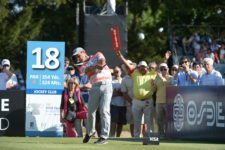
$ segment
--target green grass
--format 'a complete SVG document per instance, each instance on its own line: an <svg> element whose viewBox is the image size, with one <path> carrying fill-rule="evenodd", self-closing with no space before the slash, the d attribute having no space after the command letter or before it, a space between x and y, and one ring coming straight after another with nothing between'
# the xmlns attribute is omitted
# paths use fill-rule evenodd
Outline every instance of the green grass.
<svg viewBox="0 0 225 150"><path fill-rule="evenodd" d="M147 145L142 145L142 140L140 139L128 138L120 138L110 139L108 144L104 145L97 145L93 144L96 139L91 139L90 143L84 144L82 143L82 139L80 138L53 138L33 137L0 137L0 150L69 150L73 149L80 150L225 150L225 144L220 144L200 143L183 141L165 140L161 141L159 146Z"/></svg>

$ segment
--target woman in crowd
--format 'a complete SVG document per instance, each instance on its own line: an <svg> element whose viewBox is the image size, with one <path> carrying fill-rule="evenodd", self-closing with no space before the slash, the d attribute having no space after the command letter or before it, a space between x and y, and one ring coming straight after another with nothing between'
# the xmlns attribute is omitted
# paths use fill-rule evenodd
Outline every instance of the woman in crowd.
<svg viewBox="0 0 225 150"><path fill-rule="evenodd" d="M112 83L113 88L113 92L110 109L111 117L111 123L110 136L113 137L120 137L120 136L122 132L123 125L127 124L126 123L126 102L124 98L123 99L123 94L121 90L122 77L121 76L122 73L120 68L117 65L114 69Z"/></svg>
<svg viewBox="0 0 225 150"><path fill-rule="evenodd" d="M67 87L64 91L62 97L60 109L60 122L66 125L66 133L67 137L82 137L82 133L81 118L85 119L87 115L87 111L84 111L82 115L82 117L80 116L81 108L84 108L84 105L81 100L80 95L80 91L78 82L76 78L71 78L67 80Z"/></svg>
<svg viewBox="0 0 225 150"><path fill-rule="evenodd" d="M206 72L204 68L203 67L202 63L196 62L194 62L192 67L194 71L196 71L198 75L198 79L197 82L199 86L199 82L202 75Z"/></svg>

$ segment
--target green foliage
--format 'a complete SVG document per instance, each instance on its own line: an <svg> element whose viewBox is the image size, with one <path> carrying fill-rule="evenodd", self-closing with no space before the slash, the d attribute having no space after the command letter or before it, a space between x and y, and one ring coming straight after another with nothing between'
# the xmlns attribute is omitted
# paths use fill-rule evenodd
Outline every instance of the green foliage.
<svg viewBox="0 0 225 150"><path fill-rule="evenodd" d="M1 59L6 58L10 59L15 68L20 68L25 75L26 61L26 44L28 40L53 41L66 41L66 49L69 49L66 53L68 56L71 50L77 42L76 33L76 19L75 1L69 0L56 0L54 4L53 1L37 0L35 1L30 1L22 7L24 8L21 12L13 14L9 13L12 9L9 8L7 3L0 2L0 8L1 13L0 18L0 32L1 34L0 39L1 55Z"/></svg>
<svg viewBox="0 0 225 150"><path fill-rule="evenodd" d="M141 60L145 60L148 62L156 61L157 62L161 62L163 58L162 58L164 51L166 48L166 34L158 32L158 28L162 26L161 21L162 23L162 15L163 5L159 5L161 9L155 10L154 9L154 13L150 6L149 8L148 2L143 5L143 11L137 13L138 14L132 13L130 13L128 19L128 28L129 26L128 35L128 49L129 53L128 56L132 58L132 60L136 61L137 62ZM145 34L145 38L142 42L137 36L139 32L143 32ZM138 7L140 8L134 8L134 13L138 10L136 9L141 9L142 7Z"/></svg>
<svg viewBox="0 0 225 150"><path fill-rule="evenodd" d="M199 0L137 0L130 0L128 6L129 6L128 25L128 57L134 61L146 60L147 62L154 61L160 62L165 52L168 48L168 38L171 33L176 32L181 35L185 36L189 36L194 32L210 35L214 38L224 39L225 33L224 21L225 15L225 1ZM1 57L0 59L9 58L15 66L15 68L21 68L25 74L26 62L26 42L29 40L66 41L66 55L69 56L73 48L78 42L76 23L76 2L83 2L83 0L31 0L27 1L23 0L17 1L13 4L9 5L8 0L0 1L0 37ZM24 6L22 12L12 13L14 4L19 4L19 6ZM101 8L105 1L106 0L98 0L94 1L90 0L86 0L87 3L94 3ZM137 35L142 31L145 35L145 40L140 40ZM116 4L123 4L126 0L118 0ZM161 27L165 28L163 32L157 31ZM221 9L221 13L217 11Z"/></svg>
<svg viewBox="0 0 225 150"><path fill-rule="evenodd" d="M128 31L128 45L129 57L136 61L144 60L151 61L161 61L163 54L168 48L168 38L174 31L179 35L188 37L195 32L198 32L204 35L209 35L214 38L224 39L225 28L224 24L225 12L225 1L198 0L164 0L166 1L158 0L151 0L147 1L143 0L137 1L129 1ZM145 33L146 37L143 41L138 40L137 36L139 32ZM164 27L164 31L160 33L158 30L160 27ZM217 13L218 8L222 10L221 14Z"/></svg>
<svg viewBox="0 0 225 150"><path fill-rule="evenodd" d="M1 1L0 2L0 25L7 16L9 12L9 10L7 8L7 1L3 1L5 0Z"/></svg>

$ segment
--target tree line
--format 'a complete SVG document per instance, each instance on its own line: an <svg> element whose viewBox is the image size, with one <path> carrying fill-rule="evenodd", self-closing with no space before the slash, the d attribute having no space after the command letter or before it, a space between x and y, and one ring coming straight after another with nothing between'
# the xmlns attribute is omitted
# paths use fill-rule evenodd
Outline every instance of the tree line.
<svg viewBox="0 0 225 150"><path fill-rule="evenodd" d="M150 61L160 61L162 58L164 53L169 47L169 36L175 31L181 34L190 34L197 31L203 34L207 34L218 39L218 35L223 40L224 36L225 1L219 0L137 0L128 0L128 17L127 21L128 31L128 57L135 61L143 60ZM21 69L24 75L26 72L26 44L28 40L53 41L65 41L66 45L66 54L68 57L71 53L73 48L78 45L78 41L76 22L76 9L77 3L82 3L84 0L4 0L0 2L0 49L0 59L7 58L11 60L15 69ZM87 4L94 4L100 7L104 4L105 0L86 0ZM117 5L125 5L126 0L117 0ZM143 40L139 38L138 33L144 33L145 37Z"/></svg>

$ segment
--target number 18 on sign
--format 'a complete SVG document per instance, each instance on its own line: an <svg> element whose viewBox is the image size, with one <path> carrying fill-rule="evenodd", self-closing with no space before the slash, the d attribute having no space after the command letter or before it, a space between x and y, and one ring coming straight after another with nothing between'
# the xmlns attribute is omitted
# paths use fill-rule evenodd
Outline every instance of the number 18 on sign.
<svg viewBox="0 0 225 150"><path fill-rule="evenodd" d="M64 75L63 77L64 69L64 59L65 43L63 42L58 42L36 41L28 41L27 62L27 89L31 88L32 89L46 89L47 87L53 89L62 89L63 87Z"/></svg>

